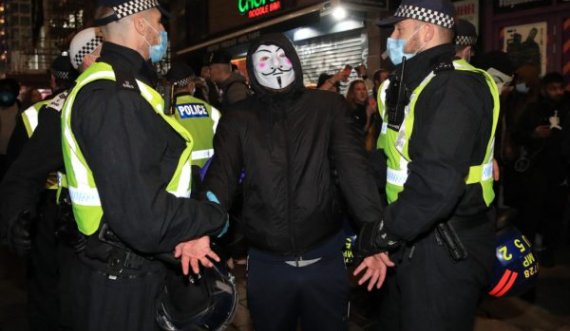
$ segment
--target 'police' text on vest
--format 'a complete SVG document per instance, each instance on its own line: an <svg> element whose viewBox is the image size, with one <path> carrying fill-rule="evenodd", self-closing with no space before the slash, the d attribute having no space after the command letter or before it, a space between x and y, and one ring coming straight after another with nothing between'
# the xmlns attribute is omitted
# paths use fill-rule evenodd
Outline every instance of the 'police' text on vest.
<svg viewBox="0 0 570 331"><path fill-rule="evenodd" d="M206 109L205 105L198 103L188 103L186 104L181 104L176 106L178 110L180 117L184 119L185 118L191 118L208 117L209 115Z"/></svg>

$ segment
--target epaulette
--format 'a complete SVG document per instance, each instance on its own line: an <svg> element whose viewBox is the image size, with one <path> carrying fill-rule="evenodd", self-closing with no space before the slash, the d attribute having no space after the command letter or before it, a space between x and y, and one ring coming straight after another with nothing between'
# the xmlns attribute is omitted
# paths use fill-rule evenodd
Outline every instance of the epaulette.
<svg viewBox="0 0 570 331"><path fill-rule="evenodd" d="M50 101L46 106L46 107L54 110L60 113L62 109L65 101L69 93L68 91L65 91L58 94L50 100Z"/></svg>
<svg viewBox="0 0 570 331"><path fill-rule="evenodd" d="M123 90L140 91L138 87L138 85L134 76L132 73L126 71L118 70L114 69L115 76L116 80L116 85L118 89Z"/></svg>
<svg viewBox="0 0 570 331"><path fill-rule="evenodd" d="M454 70L454 66L452 62L444 61L445 62L441 62L434 67L433 70L433 71L436 75L440 73L441 72L447 71Z"/></svg>

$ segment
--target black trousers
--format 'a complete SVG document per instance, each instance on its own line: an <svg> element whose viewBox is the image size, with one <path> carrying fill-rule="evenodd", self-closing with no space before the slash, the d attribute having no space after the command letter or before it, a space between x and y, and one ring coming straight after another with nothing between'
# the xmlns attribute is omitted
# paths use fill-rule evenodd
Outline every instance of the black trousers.
<svg viewBox="0 0 570 331"><path fill-rule="evenodd" d="M308 260L321 255L321 260L313 264L302 267L291 266L284 262L285 258L278 258L250 248L248 259L247 292L248 304L255 331L295 331L299 322L302 330L323 331L348 330L349 291L349 283L341 249L342 242L335 238L334 242L321 254L314 255L310 252L304 259Z"/></svg>
<svg viewBox="0 0 570 331"><path fill-rule="evenodd" d="M34 220L33 229L32 246L28 262L28 312L30 329L43 331L58 330L69 330L71 326L68 312L70 308L68 283L67 276L73 268L75 258L73 249L56 238L56 229L58 222L56 196L56 190L45 190L42 194L38 208L38 217Z"/></svg>
<svg viewBox="0 0 570 331"><path fill-rule="evenodd" d="M114 279L100 271L105 267L103 263L87 257L83 253L78 256L79 262L70 276L70 286L73 296L72 318L74 331L105 331L112 330L135 331L155 331L159 330L158 326L155 321L156 303L157 297L164 285L165 269L161 262L149 261L136 271L128 271L129 278L120 278Z"/></svg>
<svg viewBox="0 0 570 331"><path fill-rule="evenodd" d="M489 266L493 261L489 258L484 262L486 266L482 265L480 261L470 257L460 262L453 262L445 246L439 246L433 233L417 243L411 259L409 256L410 250L405 251L401 261L396 268L392 269L382 289L385 293L382 297L379 313L378 331L397 331L401 330L410 331L468 331L472 330L478 301L488 281L489 275Z"/></svg>

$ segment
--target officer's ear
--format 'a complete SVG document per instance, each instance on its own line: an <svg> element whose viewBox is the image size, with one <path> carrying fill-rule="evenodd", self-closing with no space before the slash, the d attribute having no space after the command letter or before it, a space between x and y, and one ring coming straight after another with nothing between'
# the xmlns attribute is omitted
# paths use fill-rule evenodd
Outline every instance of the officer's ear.
<svg viewBox="0 0 570 331"><path fill-rule="evenodd" d="M144 12L133 14L132 21L135 29L140 35L145 36L146 34L147 24L144 17Z"/></svg>
<svg viewBox="0 0 570 331"><path fill-rule="evenodd" d="M435 28L433 24L429 23L425 23L424 30L423 41L427 43L428 42L430 42L434 37L435 32Z"/></svg>

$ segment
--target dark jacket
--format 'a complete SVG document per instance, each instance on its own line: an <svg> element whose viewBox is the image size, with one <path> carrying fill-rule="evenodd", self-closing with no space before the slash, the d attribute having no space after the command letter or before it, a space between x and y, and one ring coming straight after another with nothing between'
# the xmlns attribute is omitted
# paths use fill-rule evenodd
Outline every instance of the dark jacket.
<svg viewBox="0 0 570 331"><path fill-rule="evenodd" d="M569 102L570 100L567 95L559 102L555 102L547 97L541 96L538 101L528 105L522 114L516 129L514 137L519 144L524 147L527 153L527 157L530 161L529 171L535 171L540 174L551 185L560 185L566 178L566 173L567 161L564 155L568 148L566 138L568 127L567 128L570 106ZM551 128L549 137L542 138L535 135L535 129L539 126L546 125L550 125L549 118L554 116L556 110L560 121L559 125L563 129Z"/></svg>
<svg viewBox="0 0 570 331"><path fill-rule="evenodd" d="M249 94L249 88L247 85L245 77L235 72L232 72L229 78L227 78L224 82L220 84L220 88L222 93L221 104L222 110L233 104L246 99Z"/></svg>
<svg viewBox="0 0 570 331"><path fill-rule="evenodd" d="M102 222L107 222L112 231L128 246L140 252L149 254L171 252L178 243L206 234L217 233L225 222L225 215L213 204L198 202L192 199L177 198L165 190L172 177L185 144L183 140L153 109L140 93L135 82L134 77L153 87L155 75L151 65L133 50L116 44L104 43L99 61L110 64L116 72L117 81L99 80L85 86L77 94L71 116L71 125L76 139L92 172L98 190L104 213Z"/></svg>
<svg viewBox="0 0 570 331"><path fill-rule="evenodd" d="M481 185L466 185L465 180L470 166L482 164L492 128L493 98L482 74L456 70L451 65L454 54L453 45L448 44L435 47L418 54L406 63L404 83L408 90L413 91L432 70L439 68L438 73L420 94L415 106L413 128L408 148L409 155L412 160L408 166L408 177L403 190L396 201L387 207L384 216L386 227L391 234L406 241L419 240L434 230L436 224L454 218L461 217L470 218L479 216L488 226L481 231L480 235L469 238L462 238L470 253L477 255L483 254L487 265L493 259L494 243L493 220L486 216L488 209L483 199ZM399 75L402 66L397 66L394 75Z"/></svg>
<svg viewBox="0 0 570 331"><path fill-rule="evenodd" d="M49 107L42 107L38 114L38 126L18 157L9 169L0 186L0 212L4 225L18 216L21 212L26 211L34 212L49 173L63 169L63 160L61 146L61 136L60 113Z"/></svg>
<svg viewBox="0 0 570 331"><path fill-rule="evenodd" d="M367 158L357 131L352 125L348 105L342 96L326 91L304 89L300 62L290 42L281 35L267 35L251 45L248 55L248 72L255 94L243 102L237 104L222 116L214 141L215 155L205 181L205 187L216 194L224 207L229 208L237 186L241 169L245 169L243 213L244 233L252 246L281 256L298 256L327 239L339 231L341 224L336 203L335 185L330 171L333 166L338 171L340 186L358 222L374 222L380 219L382 210L379 196ZM257 82L251 63L252 54L260 44L271 44L280 46L293 64L296 79L286 90L270 91Z"/></svg>

